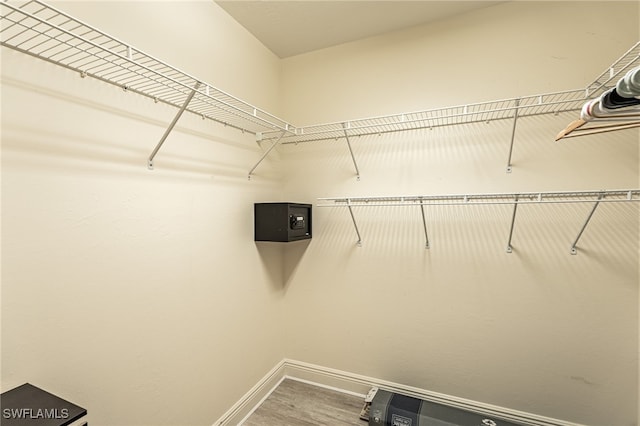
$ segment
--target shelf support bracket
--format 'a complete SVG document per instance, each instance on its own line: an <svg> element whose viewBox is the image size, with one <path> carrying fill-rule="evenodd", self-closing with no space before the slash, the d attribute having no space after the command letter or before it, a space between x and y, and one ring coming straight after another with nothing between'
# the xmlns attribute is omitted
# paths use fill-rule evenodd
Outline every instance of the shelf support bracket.
<svg viewBox="0 0 640 426"><path fill-rule="evenodd" d="M187 98L182 106L179 110L160 140L151 154L148 159L148 168L153 171L153 162L156 155L175 126L178 121L190 103L201 84L198 80Z"/></svg>
<svg viewBox="0 0 640 426"><path fill-rule="evenodd" d="M517 212L518 202L518 196L516 195L515 199L515 203L514 203L512 216L508 241L506 251L508 253L512 253L512 245L511 245L513 233L515 222Z"/></svg>
<svg viewBox="0 0 640 426"><path fill-rule="evenodd" d="M285 129L282 132L274 143L269 147L258 161L251 169L248 173L248 179L250 180L253 173L258 166L280 142L286 133Z"/></svg>
<svg viewBox="0 0 640 426"><path fill-rule="evenodd" d="M347 144L350 153L356 172L357 181L358 180L360 180L360 175L359 170L350 142L347 130L347 123L343 123L342 126L343 126L343 130Z"/></svg>
<svg viewBox="0 0 640 426"><path fill-rule="evenodd" d="M357 243L356 243L358 247L362 246L362 241L361 237L352 208L350 199L347 199L347 204L349 211L358 239Z"/></svg>
<svg viewBox="0 0 640 426"><path fill-rule="evenodd" d="M510 144L506 172L508 173L512 173L512 165L511 163L514 143L516 130L516 126L519 112L520 99L515 99L515 104L512 129Z"/></svg>
<svg viewBox="0 0 640 426"><path fill-rule="evenodd" d="M421 211L423 226L425 237L425 249L429 249L430 247L428 235L427 230L426 220L423 201L421 198L420 203Z"/></svg>
<svg viewBox="0 0 640 426"><path fill-rule="evenodd" d="M605 194L600 194L598 197L598 201L595 202L581 229L578 234L573 243L570 252L573 256L577 254L577 248L576 246L583 233L601 201Z"/></svg>

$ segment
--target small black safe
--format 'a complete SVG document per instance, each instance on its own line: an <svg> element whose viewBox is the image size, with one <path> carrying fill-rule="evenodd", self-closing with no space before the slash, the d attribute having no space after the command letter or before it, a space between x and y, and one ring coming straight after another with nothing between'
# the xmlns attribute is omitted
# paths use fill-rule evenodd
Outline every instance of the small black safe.
<svg viewBox="0 0 640 426"><path fill-rule="evenodd" d="M305 204L285 202L278 202L274 203L254 203L254 241L288 242L308 239L312 239L312 206L309 204Z"/></svg>

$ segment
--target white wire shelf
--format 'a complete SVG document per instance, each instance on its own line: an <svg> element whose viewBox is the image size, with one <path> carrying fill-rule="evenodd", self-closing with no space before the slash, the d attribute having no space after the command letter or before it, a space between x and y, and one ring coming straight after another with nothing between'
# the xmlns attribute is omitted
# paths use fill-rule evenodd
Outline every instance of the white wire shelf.
<svg viewBox="0 0 640 426"><path fill-rule="evenodd" d="M281 144L289 144L345 138L345 130L349 137L355 137L397 132L493 121L507 119L514 119L516 109L520 117L548 114L557 114L561 112L579 110L586 99L584 88L568 91L478 103L448 107L405 113L314 125L296 128L295 133L286 135L282 139ZM276 135L271 132L266 132L261 137L266 140L275 139Z"/></svg>
<svg viewBox="0 0 640 426"><path fill-rule="evenodd" d="M351 143L350 138L363 136L449 126L508 119L512 121L512 125L506 170L509 174L512 170L512 158L516 132L516 125L519 118L574 111L579 111L587 100L601 94L615 85L618 79L627 71L640 63L640 42L638 42L593 81L586 88L478 103L405 113L314 125L296 128L294 132L286 133L270 131L258 134L258 139L272 141L272 148L278 144L295 144L316 141L345 139L350 153L358 180L360 179L360 173ZM251 175L256 166L248 173Z"/></svg>
<svg viewBox="0 0 640 426"><path fill-rule="evenodd" d="M492 121L566 112L571 111L579 111L586 100L597 96L614 86L618 79L631 68L640 64L640 42L638 42L603 72L585 88L514 98L412 112L298 127L293 132L282 137L280 143L288 144L381 134L386 133ZM261 135L264 140L278 139L279 134L272 132L266 132Z"/></svg>
<svg viewBox="0 0 640 426"><path fill-rule="evenodd" d="M518 206L524 204L562 204L591 203L592 207L570 248L571 255L577 254L577 245L581 237L598 206L602 203L627 203L640 201L640 189L626 189L624 190L610 190L588 191L505 193L410 196L356 197L320 198L317 207L338 207L347 208L350 214L358 240L357 245L362 246L362 239L353 208L370 207L419 207L421 211L423 228L425 240L425 248L430 248L425 211L425 207L436 206L507 205L513 206L506 252L512 253L512 240Z"/></svg>
<svg viewBox="0 0 640 426"><path fill-rule="evenodd" d="M257 141L270 141L271 145L249 172L249 178L258 166L277 145L345 138L358 178L360 174L349 138L361 136L507 119L513 120L507 167L507 172L511 172L511 161L518 118L579 110L587 99L608 90L623 73L640 63L640 42L636 44L584 89L573 90L406 113L315 125L298 128L267 112L251 105L125 43L39 0L16 2L5 0L0 3L0 45L77 72L83 77L91 77L177 108L179 111L149 158L148 165L153 169L153 159L183 112L187 111L202 117L256 135Z"/></svg>
<svg viewBox="0 0 640 426"><path fill-rule="evenodd" d="M490 193L484 194L427 195L417 196L385 196L361 197L317 198L321 202L317 207L350 207L396 206L437 205L474 205L515 204L576 203L588 203L597 201L604 202L635 202L640 201L640 189L627 189L621 190L577 191L551 192Z"/></svg>
<svg viewBox="0 0 640 426"><path fill-rule="evenodd" d="M4 46L77 72L83 77L91 77L160 102L184 109L200 116L240 130L254 134L266 131L288 132L294 130L291 125L269 113L249 104L135 48L49 5L37 0L13 4L6 1L0 2L0 44Z"/></svg>
<svg viewBox="0 0 640 426"><path fill-rule="evenodd" d="M608 68L604 71L590 84L586 88L586 94L587 98L597 97L605 91L608 90L616 85L618 79L622 78L626 72L640 64L640 42L638 42Z"/></svg>

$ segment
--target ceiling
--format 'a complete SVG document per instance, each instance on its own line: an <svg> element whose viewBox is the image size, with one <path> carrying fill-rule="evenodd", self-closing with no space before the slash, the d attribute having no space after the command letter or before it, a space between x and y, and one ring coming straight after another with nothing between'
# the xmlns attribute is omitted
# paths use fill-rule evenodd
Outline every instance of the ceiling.
<svg viewBox="0 0 640 426"><path fill-rule="evenodd" d="M426 23L494 5L502 1L392 1L360 0L342 1L320 0L277 1L265 0L257 1L221 0L215 2L220 6L267 47L280 58L284 58L356 40Z"/></svg>

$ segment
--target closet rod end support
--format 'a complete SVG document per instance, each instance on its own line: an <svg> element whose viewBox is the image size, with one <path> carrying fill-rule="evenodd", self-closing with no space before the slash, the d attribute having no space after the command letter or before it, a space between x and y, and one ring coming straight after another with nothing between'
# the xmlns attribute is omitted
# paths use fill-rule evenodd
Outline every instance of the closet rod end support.
<svg viewBox="0 0 640 426"><path fill-rule="evenodd" d="M154 170L154 167L153 160L148 160L147 164L147 168L150 170Z"/></svg>
<svg viewBox="0 0 640 426"><path fill-rule="evenodd" d="M574 245L574 247L571 247L570 251L571 255L577 255L578 251L577 253L577 249Z"/></svg>
<svg viewBox="0 0 640 426"><path fill-rule="evenodd" d="M506 172L507 173L512 173L512 167L510 164L508 167L507 165Z"/></svg>
<svg viewBox="0 0 640 426"><path fill-rule="evenodd" d="M356 242L356 246L358 247L362 247L362 242L363 241L359 240Z"/></svg>
<svg viewBox="0 0 640 426"><path fill-rule="evenodd" d="M506 253L511 254L513 251L512 247L510 244L508 247L507 245L506 252Z"/></svg>

